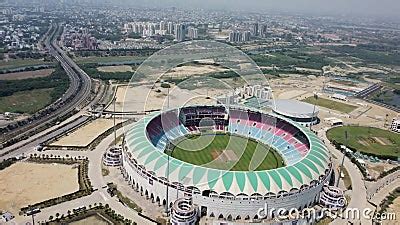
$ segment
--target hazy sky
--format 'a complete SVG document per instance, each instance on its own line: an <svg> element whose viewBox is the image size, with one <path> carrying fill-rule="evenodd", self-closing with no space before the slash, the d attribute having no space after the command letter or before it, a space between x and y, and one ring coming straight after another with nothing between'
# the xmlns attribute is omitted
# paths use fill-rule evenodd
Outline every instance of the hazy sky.
<svg viewBox="0 0 400 225"><path fill-rule="evenodd" d="M123 1L128 2L134 5L149 6L176 6L182 8L188 7L193 8L210 8L255 11L271 11L304 12L319 13L323 14L327 13L332 14L354 14L398 16L400 13L400 0L113 0L116 1Z"/></svg>

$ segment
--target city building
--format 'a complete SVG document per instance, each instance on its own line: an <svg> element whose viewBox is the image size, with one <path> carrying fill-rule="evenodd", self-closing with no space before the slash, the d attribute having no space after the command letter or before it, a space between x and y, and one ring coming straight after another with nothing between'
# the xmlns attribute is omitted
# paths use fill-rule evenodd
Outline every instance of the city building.
<svg viewBox="0 0 400 225"><path fill-rule="evenodd" d="M236 42L241 42L242 40L242 34L240 32L236 31L231 31L229 34L229 42L235 43Z"/></svg>
<svg viewBox="0 0 400 225"><path fill-rule="evenodd" d="M190 29L189 27L188 34L189 39L195 40L193 39L198 39L198 29L196 28L191 27Z"/></svg>
<svg viewBox="0 0 400 225"><path fill-rule="evenodd" d="M247 42L250 41L251 37L251 32L250 31L246 31L244 32L243 33L242 38L243 42Z"/></svg>
<svg viewBox="0 0 400 225"><path fill-rule="evenodd" d="M400 133L400 119L398 118L394 118L392 121L390 128L392 131Z"/></svg>
<svg viewBox="0 0 400 225"><path fill-rule="evenodd" d="M176 41L180 42L185 40L185 25L181 24L176 24L175 27L175 41Z"/></svg>

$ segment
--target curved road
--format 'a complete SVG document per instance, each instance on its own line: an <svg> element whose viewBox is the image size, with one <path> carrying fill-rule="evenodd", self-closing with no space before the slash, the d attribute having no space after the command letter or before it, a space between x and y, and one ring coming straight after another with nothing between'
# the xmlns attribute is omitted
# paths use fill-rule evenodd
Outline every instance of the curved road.
<svg viewBox="0 0 400 225"><path fill-rule="evenodd" d="M351 198L348 204L347 209L351 208L360 210L361 214L364 209L368 208L372 210L376 209L367 201L367 191L364 182L362 173L359 170L356 165L351 162L349 158L345 157L344 167L348 172L351 179L351 183L352 189L350 192L350 196ZM331 153L340 161L343 157L343 153L338 150L333 146L330 143L326 136L326 130L320 130L317 135L324 140L325 144L328 148ZM347 219L337 218L330 224L335 225L339 225L348 224L348 220L354 224L368 225L372 224L372 221L367 219L360 216L360 219Z"/></svg>
<svg viewBox="0 0 400 225"><path fill-rule="evenodd" d="M5 135L7 140L18 138L28 134L34 133L35 130L57 120L60 117L67 115L82 105L86 101L87 101L90 95L92 84L91 78L81 69L77 65L57 44L57 37L60 33L61 27L57 25L50 25L51 35L47 37L45 42L47 47L49 48L49 52L61 65L66 72L70 80L70 85L66 93L59 100L48 107L56 107L57 109L41 118L33 121L26 125L11 131ZM0 152L1 157L13 150L9 150L6 152Z"/></svg>

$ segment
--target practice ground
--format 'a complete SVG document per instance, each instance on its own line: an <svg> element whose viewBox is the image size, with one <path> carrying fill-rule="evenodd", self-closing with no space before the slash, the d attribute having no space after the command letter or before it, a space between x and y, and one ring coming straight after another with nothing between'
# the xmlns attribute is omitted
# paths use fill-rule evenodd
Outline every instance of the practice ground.
<svg viewBox="0 0 400 225"><path fill-rule="evenodd" d="M265 145L258 143L253 140L237 136L225 134L221 134L213 135L207 134L205 135L198 135L190 136L178 143L174 149L172 156L183 161L196 165L200 165L211 168L236 171L261 170L265 170L277 168L283 166L283 161L280 155L273 149Z"/></svg>
<svg viewBox="0 0 400 225"><path fill-rule="evenodd" d="M0 113L9 112L22 113L26 113L31 114L36 112L43 108L51 103L51 95L52 89L34 89L36 90L17 92L10 96L4 97L0 97Z"/></svg>
<svg viewBox="0 0 400 225"><path fill-rule="evenodd" d="M35 78L46 77L50 75L55 70L53 69L43 69L41 70L30 71L18 72L10 73L0 74L0 80L19 80L31 78Z"/></svg>
<svg viewBox="0 0 400 225"><path fill-rule="evenodd" d="M315 104L322 107L334 110L345 113L349 113L356 109L358 107L356 106L355 106L328 99L322 98L315 99L314 97L309 97L303 100L303 101L311 104Z"/></svg>
<svg viewBox="0 0 400 225"><path fill-rule="evenodd" d="M18 162L5 169L0 171L0 191L1 195L0 200L0 210L9 211L17 216L20 209L25 206L74 192L79 189L78 178L78 169L73 167L73 165L55 164L41 164L22 162Z"/></svg>
<svg viewBox="0 0 400 225"><path fill-rule="evenodd" d="M372 153L376 155L385 156L393 156L400 157L400 134L376 128L371 127L347 126L332 128L327 132L327 136L330 141L335 140L340 143L345 143L344 133L348 130L348 146L353 148L361 152Z"/></svg>
<svg viewBox="0 0 400 225"><path fill-rule="evenodd" d="M113 127L113 119L108 119L100 118L93 121L74 131L68 135L63 137L56 141L50 144L50 146L67 146L65 147L71 146L84 147L88 145L93 141L100 135L109 129ZM116 120L116 124L122 122L122 120Z"/></svg>

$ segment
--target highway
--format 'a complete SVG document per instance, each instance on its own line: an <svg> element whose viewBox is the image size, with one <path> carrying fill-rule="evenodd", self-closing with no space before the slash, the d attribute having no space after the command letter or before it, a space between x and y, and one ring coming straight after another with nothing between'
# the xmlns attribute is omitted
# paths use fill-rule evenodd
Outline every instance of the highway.
<svg viewBox="0 0 400 225"><path fill-rule="evenodd" d="M46 114L39 118L33 119L34 115L30 119L28 123L12 130L3 135L2 139L5 140L1 149L15 143L17 139L19 141L25 139L30 136L35 134L37 130L48 125L73 112L80 109L80 108L88 103L91 92L92 85L92 81L88 75L81 69L73 61L58 45L57 38L60 34L62 27L57 24L51 24L49 31L50 35L45 38L45 45L48 49L50 54L58 61L66 72L70 80L70 85L66 93L58 100L54 103L48 106L46 109L52 109Z"/></svg>

